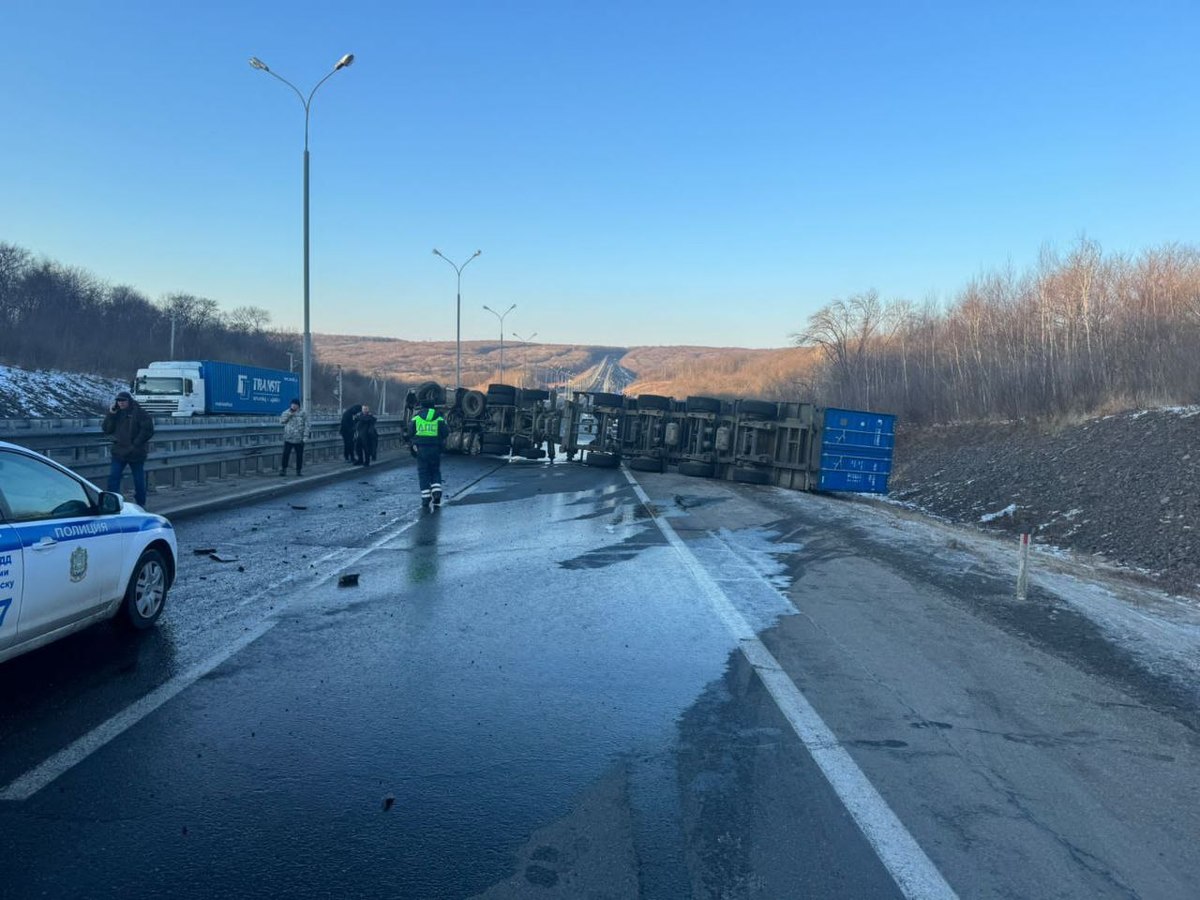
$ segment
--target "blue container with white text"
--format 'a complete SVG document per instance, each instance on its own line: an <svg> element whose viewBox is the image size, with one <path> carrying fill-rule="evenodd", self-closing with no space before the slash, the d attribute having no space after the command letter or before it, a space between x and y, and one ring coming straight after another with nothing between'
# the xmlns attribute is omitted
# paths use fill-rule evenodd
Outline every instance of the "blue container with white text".
<svg viewBox="0 0 1200 900"><path fill-rule="evenodd" d="M831 408L824 411L818 490L871 493L886 493L888 477L891 472L895 439L895 415Z"/></svg>
<svg viewBox="0 0 1200 900"><path fill-rule="evenodd" d="M210 414L280 414L292 399L300 396L300 378L292 373L259 367L216 361L203 361L199 364L205 388L205 409Z"/></svg>

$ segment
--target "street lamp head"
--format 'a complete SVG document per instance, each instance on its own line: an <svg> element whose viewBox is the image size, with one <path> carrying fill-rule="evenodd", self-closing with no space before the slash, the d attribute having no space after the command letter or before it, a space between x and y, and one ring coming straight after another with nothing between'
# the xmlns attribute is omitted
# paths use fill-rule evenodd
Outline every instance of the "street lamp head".
<svg viewBox="0 0 1200 900"><path fill-rule="evenodd" d="M443 256L443 255L439 249L435 248L432 251L433 254L439 256Z"/></svg>
<svg viewBox="0 0 1200 900"><path fill-rule="evenodd" d="M473 257L477 257L477 256L481 255L482 250L477 249L473 255Z"/></svg>
<svg viewBox="0 0 1200 900"><path fill-rule="evenodd" d="M351 53L346 54L338 60L334 67L334 71L336 71L350 66L354 60L354 55Z"/></svg>
<svg viewBox="0 0 1200 900"><path fill-rule="evenodd" d="M269 72L269 68L266 64L256 57L250 57L249 63L253 68L264 71Z"/></svg>

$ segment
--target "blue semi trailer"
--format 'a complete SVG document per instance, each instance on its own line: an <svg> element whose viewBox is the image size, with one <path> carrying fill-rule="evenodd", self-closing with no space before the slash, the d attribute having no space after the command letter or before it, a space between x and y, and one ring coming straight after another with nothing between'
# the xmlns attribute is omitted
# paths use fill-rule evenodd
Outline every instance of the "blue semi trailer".
<svg viewBox="0 0 1200 900"><path fill-rule="evenodd" d="M197 415L278 415L287 407L291 399L300 397L300 379L294 373L234 363L205 360L201 361L157 361L137 370L132 392L136 401L152 415L187 417Z"/></svg>

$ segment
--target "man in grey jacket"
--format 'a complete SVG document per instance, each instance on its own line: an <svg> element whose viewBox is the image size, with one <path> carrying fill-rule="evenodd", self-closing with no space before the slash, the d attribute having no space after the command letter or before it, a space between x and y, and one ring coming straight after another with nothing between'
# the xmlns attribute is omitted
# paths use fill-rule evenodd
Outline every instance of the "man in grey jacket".
<svg viewBox="0 0 1200 900"><path fill-rule="evenodd" d="M307 413L301 409L299 399L293 398L288 409L282 413L280 419L283 426L284 445L280 475L285 477L292 452L296 453L296 475L300 476L302 472L305 439L307 434Z"/></svg>

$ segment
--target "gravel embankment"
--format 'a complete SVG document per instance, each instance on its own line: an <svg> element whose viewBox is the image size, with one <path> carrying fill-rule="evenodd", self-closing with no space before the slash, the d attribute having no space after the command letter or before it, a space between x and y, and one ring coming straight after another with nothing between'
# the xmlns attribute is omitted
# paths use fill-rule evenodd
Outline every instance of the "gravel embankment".
<svg viewBox="0 0 1200 900"><path fill-rule="evenodd" d="M892 499L912 504L933 514L990 530L1031 531L1034 541L1100 557L1104 560L1149 575L1166 590L1200 596L1200 406L1126 413L1060 425L1022 423L957 425L904 430L898 435L895 468L890 484Z"/></svg>

